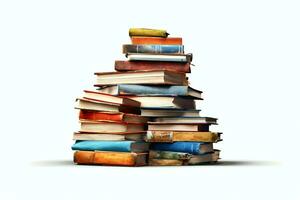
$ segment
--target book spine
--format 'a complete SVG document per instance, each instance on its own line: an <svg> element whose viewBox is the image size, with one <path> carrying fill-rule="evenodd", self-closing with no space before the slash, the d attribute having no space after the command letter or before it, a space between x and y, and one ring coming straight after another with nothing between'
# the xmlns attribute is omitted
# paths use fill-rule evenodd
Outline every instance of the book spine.
<svg viewBox="0 0 300 200"><path fill-rule="evenodd" d="M109 151L126 152L130 152L131 150L131 144L134 142L130 141L76 141L76 143L72 145L72 150L92 151Z"/></svg>
<svg viewBox="0 0 300 200"><path fill-rule="evenodd" d="M169 142L169 143L173 142L173 132L171 131L147 131L146 140L148 142Z"/></svg>
<svg viewBox="0 0 300 200"><path fill-rule="evenodd" d="M190 73L190 63L178 62L171 62L173 63L166 62L162 62L158 61L154 62L148 61L136 61L132 62L128 61L121 61L117 60L116 62L115 60L115 70L118 71L128 71L147 70L158 70L158 69L162 70L166 70L178 72Z"/></svg>
<svg viewBox="0 0 300 200"><path fill-rule="evenodd" d="M184 160L189 159L191 158L191 154L185 153L176 152L164 151L150 151L149 154L149 159L167 159Z"/></svg>
<svg viewBox="0 0 300 200"><path fill-rule="evenodd" d="M179 166L183 165L183 161L181 160L164 159L149 159L149 165L152 166Z"/></svg>
<svg viewBox="0 0 300 200"><path fill-rule="evenodd" d="M135 166L136 164L136 154L132 153L128 153L108 152L102 152L82 151L76 151L74 154L74 163L81 164L94 164L109 165L128 166Z"/></svg>
<svg viewBox="0 0 300 200"><path fill-rule="evenodd" d="M204 132L186 133L176 132L173 137L173 141L186 141L203 142L218 142L220 139L220 135L219 133L209 132Z"/></svg>
<svg viewBox="0 0 300 200"><path fill-rule="evenodd" d="M79 117L80 120L93 120L95 121L100 120L117 121L122 121L124 115L123 113L113 114L98 112L88 111L84 110L80 110Z"/></svg>
<svg viewBox="0 0 300 200"><path fill-rule="evenodd" d="M151 44L166 45L183 45L182 38L176 37L171 38L171 37L166 38L152 37L131 37L131 40L132 44L141 45L145 44L147 45Z"/></svg>
<svg viewBox="0 0 300 200"><path fill-rule="evenodd" d="M123 45L123 52L124 54L131 53L142 53L159 54L183 54L184 52L184 46L182 45Z"/></svg>
<svg viewBox="0 0 300 200"><path fill-rule="evenodd" d="M183 96L187 95L187 87L185 86L156 86L136 85L119 85L119 89L120 95L158 95L156 96L160 95L179 96Z"/></svg>
<svg viewBox="0 0 300 200"><path fill-rule="evenodd" d="M166 151L183 152L192 154L196 155L200 153L199 151L200 147L200 143L194 142L175 142L173 143L152 143L150 147L151 150Z"/></svg>
<svg viewBox="0 0 300 200"><path fill-rule="evenodd" d="M139 28L130 28L129 31L129 36L142 36L157 37L161 37L165 38L169 35L166 30L159 29L155 29Z"/></svg>

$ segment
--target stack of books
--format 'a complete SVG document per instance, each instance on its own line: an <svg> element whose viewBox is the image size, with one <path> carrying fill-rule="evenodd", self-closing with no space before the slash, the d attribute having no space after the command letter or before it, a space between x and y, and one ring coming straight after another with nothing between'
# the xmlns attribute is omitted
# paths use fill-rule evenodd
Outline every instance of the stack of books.
<svg viewBox="0 0 300 200"><path fill-rule="evenodd" d="M75 108L79 110L80 130L74 133L73 138L76 142L72 147L72 149L77 151L74 154L74 162L80 164L118 165L123 166L139 166L147 164L147 155L150 145L144 142L145 132L145 123L147 122L147 118L140 116L140 103L134 100L102 93L97 91L90 91L86 90L81 97L77 99L77 103Z"/></svg>
<svg viewBox="0 0 300 200"><path fill-rule="evenodd" d="M221 141L221 133L209 131L210 125L217 124L217 119L210 117L201 117L195 103L196 100L202 100L202 92L189 86L187 74L191 72L192 54L185 54L181 37L169 37L166 30L131 28L129 32L131 44L123 44L123 52L128 60L115 60L115 72L96 72L96 91L85 91L84 96L78 99L78 104L76 108L80 109L80 115L81 129L78 133L74 133L74 138L76 142L73 146L73 150L77 150L74 155L74 162L80 164L99 164L135 166L148 164L153 166L178 165L191 165L216 162L219 158L219 150L213 149L213 143Z"/></svg>

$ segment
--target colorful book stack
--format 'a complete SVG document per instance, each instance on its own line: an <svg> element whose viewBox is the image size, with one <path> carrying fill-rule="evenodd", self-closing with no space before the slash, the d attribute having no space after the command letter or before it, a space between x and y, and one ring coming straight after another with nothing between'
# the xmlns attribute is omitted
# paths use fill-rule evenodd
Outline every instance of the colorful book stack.
<svg viewBox="0 0 300 200"><path fill-rule="evenodd" d="M210 125L217 124L217 119L209 117L200 117L199 112L196 108L195 100L201 100L202 92L189 86L186 74L191 72L190 67L192 59L192 54L185 54L181 37L168 37L168 33L164 30L136 28L130 28L129 33L132 43L123 45L123 52L129 60L123 61L115 60L115 72L95 72L97 92L91 91L85 91L83 97L78 99L78 104L76 108L80 109L80 117L81 129L78 133L74 133L74 138L77 142L72 146L73 150L77 150L74 155L74 162L80 164L98 164L135 166L148 164L153 166L178 165L193 165L205 163L215 163L219 158L219 150L213 149L213 143L220 141L221 133L209 131ZM149 124L145 130L144 123Z"/></svg>

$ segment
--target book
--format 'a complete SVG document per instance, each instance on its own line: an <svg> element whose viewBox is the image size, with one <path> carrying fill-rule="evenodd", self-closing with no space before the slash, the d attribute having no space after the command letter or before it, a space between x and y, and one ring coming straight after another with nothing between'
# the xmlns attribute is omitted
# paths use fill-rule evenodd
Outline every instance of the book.
<svg viewBox="0 0 300 200"><path fill-rule="evenodd" d="M169 159L149 159L148 161L148 165L151 166L182 166L184 164L183 160Z"/></svg>
<svg viewBox="0 0 300 200"><path fill-rule="evenodd" d="M138 45L124 44L122 50L124 55L125 54L136 53L141 54L145 53L154 54L184 54L184 46L182 45Z"/></svg>
<svg viewBox="0 0 300 200"><path fill-rule="evenodd" d="M141 28L130 28L129 31L129 36L142 36L159 37L165 38L169 35L166 30L161 29L157 29Z"/></svg>
<svg viewBox="0 0 300 200"><path fill-rule="evenodd" d="M211 124L176 124L164 123L148 122L148 130L151 131L167 130L170 131L194 131L196 132L201 131L199 132L209 131L209 125Z"/></svg>
<svg viewBox="0 0 300 200"><path fill-rule="evenodd" d="M158 151L150 150L149 153L149 159L169 159L182 160L186 160L191 158L192 156L192 154L179 152L165 151Z"/></svg>
<svg viewBox="0 0 300 200"><path fill-rule="evenodd" d="M84 132L101 133L116 133L129 132L133 133L136 132L140 132L145 131L145 127L144 124L130 123L123 122L107 121L95 121L81 120L80 123L80 132Z"/></svg>
<svg viewBox="0 0 300 200"><path fill-rule="evenodd" d="M197 124L202 123L213 124L217 124L217 120L216 118L208 117L162 117L160 118L156 118L152 121L155 122L162 123L179 124L183 123L184 124Z"/></svg>
<svg viewBox="0 0 300 200"><path fill-rule="evenodd" d="M85 133L81 132L79 133L77 132L73 134L73 140L93 140L112 141L122 141L126 140L137 141L143 141L145 136L145 134L144 132L138 133L128 133L126 132L118 134L96 133Z"/></svg>
<svg viewBox="0 0 300 200"><path fill-rule="evenodd" d="M174 62L188 62L188 63L192 62L192 54L183 54L179 55L175 54L143 54L133 53L132 53L125 54L129 61L155 61Z"/></svg>
<svg viewBox="0 0 300 200"><path fill-rule="evenodd" d="M178 72L189 73L191 72L190 65L190 63L188 62L174 62L154 61L126 61L116 60L115 63L115 70L118 71L138 71L147 70L151 71L154 70L165 70Z"/></svg>
<svg viewBox="0 0 300 200"><path fill-rule="evenodd" d="M125 113L140 114L140 109L136 107L127 106L115 103L108 102L97 100L82 98L78 98L76 101L76 103L75 108L78 109L84 110L99 111L111 112L115 112L119 113L120 112Z"/></svg>
<svg viewBox="0 0 300 200"><path fill-rule="evenodd" d="M141 109L142 108L157 108L176 109L195 109L195 103L194 99L188 98L176 97L156 96L126 96L129 98L136 101L140 102Z"/></svg>
<svg viewBox="0 0 300 200"><path fill-rule="evenodd" d="M100 91L94 91L84 90L84 95L83 93L82 98L94 100L104 101L107 102L114 103L122 105L137 107L140 107L140 103L131 99L123 97L114 96L109 94L98 92Z"/></svg>
<svg viewBox="0 0 300 200"><path fill-rule="evenodd" d="M149 118L138 115L125 113L118 112L120 113L110 112L103 112L87 110L80 110L79 115L79 119L82 120L102 121L115 121L119 122L136 123L145 123L149 120L147 119Z"/></svg>
<svg viewBox="0 0 300 200"><path fill-rule="evenodd" d="M175 142L173 143L152 143L150 147L151 150L164 151L182 152L187 153L198 155L198 154L202 154L206 153L213 152L213 144L211 143L193 142Z"/></svg>
<svg viewBox="0 0 300 200"><path fill-rule="evenodd" d="M155 71L142 71L120 72L102 72L94 73L97 77L95 86L107 85L126 84L156 84L177 85L188 85L188 82L185 73L181 73L170 71L159 70Z"/></svg>
<svg viewBox="0 0 300 200"><path fill-rule="evenodd" d="M119 152L95 151L97 152L91 151L76 151L74 154L74 163L81 164L103 165L108 165L129 166L142 166L147 164L146 160L147 158L147 154L145 153L131 153Z"/></svg>
<svg viewBox="0 0 300 200"><path fill-rule="evenodd" d="M221 141L221 133L215 132L198 132L178 131L169 131L163 130L161 131L147 131L146 139L144 139L148 142L165 142L170 143L180 141L184 141L189 142L187 141L196 142L216 142Z"/></svg>
<svg viewBox="0 0 300 200"><path fill-rule="evenodd" d="M207 163L213 163L217 162L220 158L219 155L220 157L220 150L213 149L215 150L213 152L200 155L192 155L190 159L186 162L186 164L191 165L197 165Z"/></svg>
<svg viewBox="0 0 300 200"><path fill-rule="evenodd" d="M144 44L148 45L150 44L167 45L181 45L183 44L182 39L181 37L169 37L165 38L155 37L150 37L136 36L132 36L131 39L132 44L140 45L144 45Z"/></svg>
<svg viewBox="0 0 300 200"><path fill-rule="evenodd" d="M73 144L72 149L72 150L91 151L106 151L125 152L144 152L148 151L149 148L149 144L143 142L131 141L99 141L87 140L85 141L77 141Z"/></svg>
<svg viewBox="0 0 300 200"><path fill-rule="evenodd" d="M125 84L121 85L117 85L102 87L98 89L101 93L105 93L113 95L138 96L179 96L188 97L196 99L202 99L202 91L197 90L189 86L183 86L171 85L173 86L165 85L164 86L158 85L130 85Z"/></svg>
<svg viewBox="0 0 300 200"><path fill-rule="evenodd" d="M188 110L184 109L141 109L141 115L147 117L169 117L173 116L173 117L177 116L182 117L195 117L199 116L199 114L200 110L196 110L192 109Z"/></svg>

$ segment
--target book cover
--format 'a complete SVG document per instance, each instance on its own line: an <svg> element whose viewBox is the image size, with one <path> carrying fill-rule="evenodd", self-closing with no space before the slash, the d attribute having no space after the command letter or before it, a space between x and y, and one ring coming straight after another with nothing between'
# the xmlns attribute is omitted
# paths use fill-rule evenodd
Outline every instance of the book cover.
<svg viewBox="0 0 300 200"><path fill-rule="evenodd" d="M142 166L147 164L146 160L147 158L147 154L143 153L134 153L114 152L109 152L95 151L97 152L91 151L75 151L73 159L74 163L81 164L103 165L107 165L128 166Z"/></svg>
<svg viewBox="0 0 300 200"><path fill-rule="evenodd" d="M181 160L185 160L190 159L192 155L188 153L177 152L165 151L156 151L150 150L149 153L149 159L170 159Z"/></svg>
<svg viewBox="0 0 300 200"><path fill-rule="evenodd" d="M189 62L172 62L152 61L126 61L116 60L115 63L115 70L120 71L134 71L141 70L139 71L146 70L156 70L160 69L161 70L165 70L179 72L190 73L191 71Z"/></svg>
<svg viewBox="0 0 300 200"><path fill-rule="evenodd" d="M159 54L184 54L184 46L182 45L136 45L126 44L124 45L123 46L123 52L124 54L131 53L142 53Z"/></svg>
<svg viewBox="0 0 300 200"><path fill-rule="evenodd" d="M144 44L148 45L149 44L168 45L183 45L182 38L178 37L169 37L165 38L155 37L150 37L134 36L130 38L132 39L131 40L132 44L142 45Z"/></svg>
<svg viewBox="0 0 300 200"><path fill-rule="evenodd" d="M166 30L161 29L157 29L141 28L130 28L129 31L129 36L142 36L159 37L165 38L169 35Z"/></svg>
<svg viewBox="0 0 300 200"><path fill-rule="evenodd" d="M194 142L176 142L172 143L152 143L150 147L151 150L166 151L183 152L197 155L200 154L207 153L206 151L202 151L201 146L201 145L205 145L208 143Z"/></svg>

